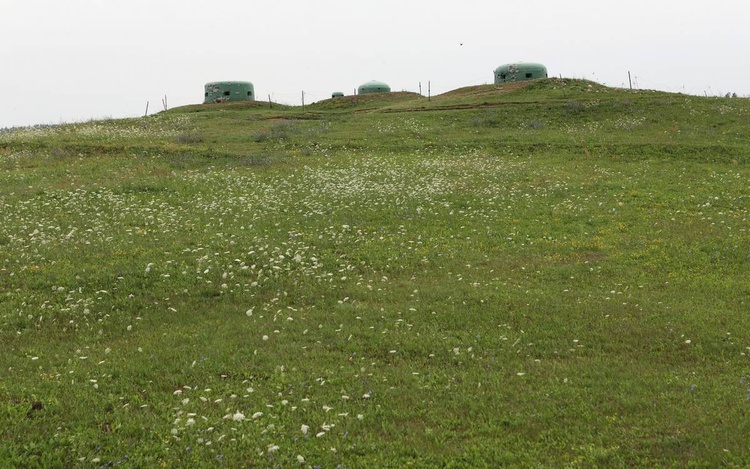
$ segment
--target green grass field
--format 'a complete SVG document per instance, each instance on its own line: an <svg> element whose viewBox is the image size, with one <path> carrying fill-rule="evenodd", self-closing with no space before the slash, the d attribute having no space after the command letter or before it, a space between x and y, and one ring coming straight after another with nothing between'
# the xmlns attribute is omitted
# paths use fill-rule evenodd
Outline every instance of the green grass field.
<svg viewBox="0 0 750 469"><path fill-rule="evenodd" d="M710 98L609 88L587 81L552 79L525 84L466 88L429 99L410 93L348 97L297 107L251 103L187 106L148 117L0 130L0 466L5 467L662 467L747 467L750 462L750 104L747 99Z"/></svg>

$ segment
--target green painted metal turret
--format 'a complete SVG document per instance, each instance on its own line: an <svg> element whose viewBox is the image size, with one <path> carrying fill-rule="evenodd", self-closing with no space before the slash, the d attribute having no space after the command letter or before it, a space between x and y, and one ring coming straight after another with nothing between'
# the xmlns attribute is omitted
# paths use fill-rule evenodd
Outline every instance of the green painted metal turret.
<svg viewBox="0 0 750 469"><path fill-rule="evenodd" d="M500 66L494 70L494 83L496 84L544 78L548 77L547 69L544 65L537 63L521 63L506 64Z"/></svg>
<svg viewBox="0 0 750 469"><path fill-rule="evenodd" d="M213 103L218 103L232 101L255 101L254 88L252 82L238 81L223 81L221 82L215 82L207 83L204 88L204 104Z"/></svg>
<svg viewBox="0 0 750 469"><path fill-rule="evenodd" d="M381 93L386 93L391 91L390 86L385 83L378 81L373 80L363 84L358 87L358 94Z"/></svg>
<svg viewBox="0 0 750 469"><path fill-rule="evenodd" d="M342 92L337 91L332 93L332 98L335 98L344 97L344 93Z"/></svg>

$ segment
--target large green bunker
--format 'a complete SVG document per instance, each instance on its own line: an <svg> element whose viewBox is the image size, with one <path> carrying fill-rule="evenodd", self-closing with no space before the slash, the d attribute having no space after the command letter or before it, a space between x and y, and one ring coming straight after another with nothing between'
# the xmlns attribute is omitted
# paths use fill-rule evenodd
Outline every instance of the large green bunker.
<svg viewBox="0 0 750 469"><path fill-rule="evenodd" d="M358 87L358 94L384 93L392 91L389 85L379 81L373 80L368 82L364 83Z"/></svg>
<svg viewBox="0 0 750 469"><path fill-rule="evenodd" d="M548 76L547 68L543 65L538 63L522 63L505 64L498 67L494 70L494 83L496 84L537 79L549 77Z"/></svg>
<svg viewBox="0 0 750 469"><path fill-rule="evenodd" d="M252 82L240 81L221 81L219 82L211 82L204 85L204 104L213 103L218 103L232 101L255 101L254 88Z"/></svg>

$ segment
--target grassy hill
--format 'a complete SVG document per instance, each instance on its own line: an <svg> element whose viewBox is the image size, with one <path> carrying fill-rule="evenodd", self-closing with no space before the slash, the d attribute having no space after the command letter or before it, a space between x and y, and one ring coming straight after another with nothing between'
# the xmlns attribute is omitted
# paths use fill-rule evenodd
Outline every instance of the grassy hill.
<svg viewBox="0 0 750 469"><path fill-rule="evenodd" d="M296 108L260 102L186 106L148 117L0 130L0 341L0 466L266 467L746 467L750 460L750 243L750 101L615 89L580 80L548 79L521 84L473 86L430 98L408 93L344 97Z"/></svg>

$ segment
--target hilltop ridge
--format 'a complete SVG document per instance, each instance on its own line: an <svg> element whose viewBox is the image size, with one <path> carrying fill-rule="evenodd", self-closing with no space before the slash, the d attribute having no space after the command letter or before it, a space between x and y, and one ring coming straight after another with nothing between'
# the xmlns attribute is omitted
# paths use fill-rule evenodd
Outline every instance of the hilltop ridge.
<svg viewBox="0 0 750 469"><path fill-rule="evenodd" d="M522 84L467 87L434 97L394 93L327 101L303 107L259 102L187 106L145 117L10 129L0 133L0 450L1 467L245 467L749 467L747 386L750 280L750 101L617 89L579 80L548 79Z"/></svg>
<svg viewBox="0 0 750 469"><path fill-rule="evenodd" d="M462 88L430 98L409 92L383 93L330 99L305 106L285 106L257 101L183 106L143 118L114 120L10 130L0 134L0 149L6 153L23 148L46 148L57 153L63 144L68 152L115 153L128 148L178 155L184 153L217 157L240 157L250 152L274 153L277 160L312 153L322 146L329 148L411 149L460 146L490 150L515 148L519 151L532 151L541 146L565 152L587 152L606 157L682 157L743 162L748 158L747 124L745 118L750 109L747 99L708 98L661 92L610 88L590 81L553 78L500 85L481 85Z"/></svg>

